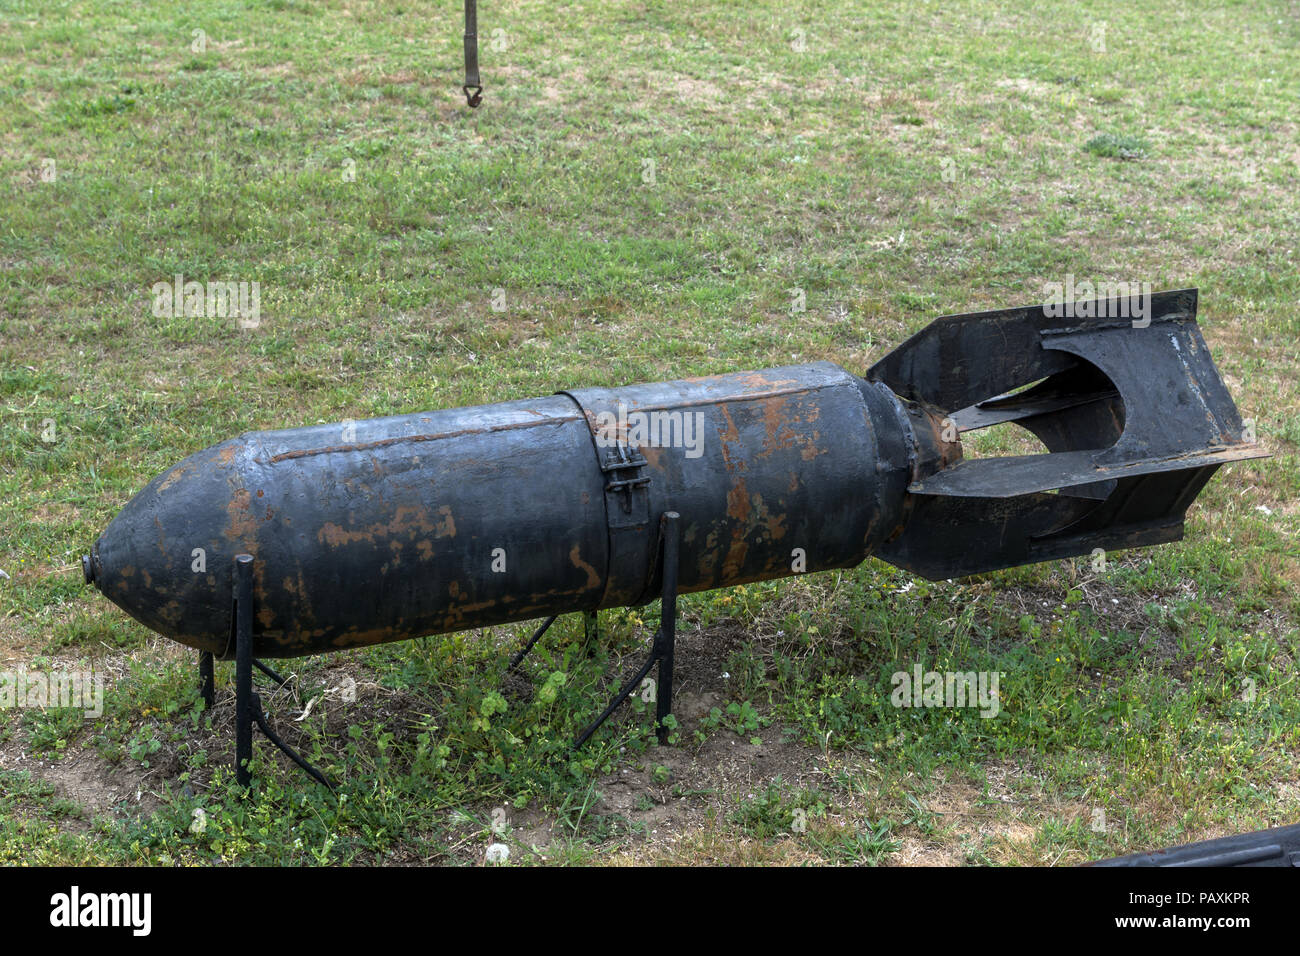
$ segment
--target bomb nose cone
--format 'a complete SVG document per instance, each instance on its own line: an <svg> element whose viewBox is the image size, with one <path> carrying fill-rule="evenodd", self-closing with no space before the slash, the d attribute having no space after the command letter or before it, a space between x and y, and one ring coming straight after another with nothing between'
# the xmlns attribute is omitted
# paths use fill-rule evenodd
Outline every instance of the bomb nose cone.
<svg viewBox="0 0 1300 956"><path fill-rule="evenodd" d="M102 534L83 563L85 578L110 600L151 630L201 650L223 652L228 639L231 584L228 568L235 553L256 550L256 522L243 520L252 512L252 502L262 486L259 473L249 460L256 451L256 442L241 436L191 456L155 479L123 508Z"/></svg>
<svg viewBox="0 0 1300 956"><path fill-rule="evenodd" d="M95 572L91 554L82 555L81 561L84 579L85 584L91 585L95 583Z"/></svg>

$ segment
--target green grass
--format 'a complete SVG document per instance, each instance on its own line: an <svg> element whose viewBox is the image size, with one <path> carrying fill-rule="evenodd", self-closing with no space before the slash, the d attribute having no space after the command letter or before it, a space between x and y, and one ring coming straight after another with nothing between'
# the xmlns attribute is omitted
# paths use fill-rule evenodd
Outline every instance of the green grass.
<svg viewBox="0 0 1300 956"><path fill-rule="evenodd" d="M39 758L44 770L0 771L0 860L39 862L476 862L498 836L512 843L511 862L1066 863L1300 819L1297 677L1300 273L1296 241L1300 210L1300 20L1287 4L1045 3L1027 11L978 2L494 5L481 11L485 105L469 112L458 94L459 9L378 2L213 2L133 8L92 0L59 7L0 0L0 501L0 670L94 667L107 678L103 718L0 709L0 754ZM129 497L181 457L239 432L540 395L568 386L609 385L826 359L857 372L939 314L1032 302L1063 276L1201 287L1201 327L1239 405L1274 458L1224 467L1193 507L1184 543L1112 558L1100 575L1080 559L947 584L917 582L884 564L684 599L685 659L722 646L718 661L692 673L701 714L681 720L673 748L656 747L643 701L575 757L567 747L653 633L653 608L607 615L596 647L567 619L513 681L504 666L526 627L445 636L292 664L294 691L267 699L276 725L341 785L333 797L259 743L255 801L231 783L227 666L215 723L198 710L192 656L144 631L82 585L77 559ZM923 669L1002 672L1002 713L889 707L892 673ZM153 316L151 286L180 273L188 279L260 283L262 323L246 331L229 319ZM1005 454L1006 439L988 435L975 450Z"/></svg>
<svg viewBox="0 0 1300 956"><path fill-rule="evenodd" d="M1114 158L1126 160L1136 160L1145 157L1151 149L1147 143L1133 136L1106 133L1097 135L1084 144L1084 148L1095 155L1107 158Z"/></svg>

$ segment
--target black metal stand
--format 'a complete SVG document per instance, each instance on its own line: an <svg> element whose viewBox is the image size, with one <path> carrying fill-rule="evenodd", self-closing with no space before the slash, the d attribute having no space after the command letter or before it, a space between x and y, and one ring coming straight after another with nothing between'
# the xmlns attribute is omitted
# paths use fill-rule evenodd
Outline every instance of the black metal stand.
<svg viewBox="0 0 1300 956"><path fill-rule="evenodd" d="M237 784L247 789L251 782L249 766L252 756L252 727L254 722L265 736L298 766L323 785L332 790L333 786L319 770L307 762L271 729L265 715L259 694L252 687L252 673L254 666L282 686L286 680L253 656L253 557L242 553L235 558L231 629L231 641L235 648L235 686L236 690L235 721L235 767ZM207 710L212 710L214 699L214 660L211 652L201 652L199 661L201 692Z"/></svg>
<svg viewBox="0 0 1300 956"><path fill-rule="evenodd" d="M249 762L252 756L251 704L252 700L252 634L253 628L252 587L253 557L243 553L235 558L235 588L232 612L232 637L236 647L235 670L236 698L235 766L237 783L243 787L250 786Z"/></svg>
<svg viewBox="0 0 1300 956"><path fill-rule="evenodd" d="M235 649L235 761L237 784L247 788L251 782L249 766L252 756L252 730L254 722L265 737L309 775L332 791L334 785L316 768L306 761L270 728L259 695L253 690L252 673L255 667L283 686L286 680L253 656L253 556L243 553L235 558L231 629L231 641ZM665 722L672 709L680 519L676 511L661 514L662 572L661 618L648 660L622 688L601 715L576 738L574 748L580 748L637 688L657 663L659 670L656 691L656 726L659 743L666 743L670 732ZM200 688L206 711L214 707L214 655L208 651L199 653ZM514 670L558 618L553 616L546 619L508 665L508 672ZM597 614L584 611L584 626L589 640L598 634Z"/></svg>
<svg viewBox="0 0 1300 956"><path fill-rule="evenodd" d="M660 665L656 692L656 725L659 742L666 744L669 730L664 721L671 712L673 686L679 534L679 513L666 511L661 517L660 536L663 546L663 583L660 626L655 635L650 656L638 672L627 682L605 710L575 741L574 748L580 748L612 714L641 684L655 664ZM512 658L507 668L507 673L513 672L554 623L558 617L554 615L544 621L525 644ZM584 612L584 630L589 646L598 635L597 611Z"/></svg>
<svg viewBox="0 0 1300 956"><path fill-rule="evenodd" d="M211 711L214 705L215 686L214 659L211 652L200 652L199 662L200 680L200 693L204 703L204 711Z"/></svg>
<svg viewBox="0 0 1300 956"><path fill-rule="evenodd" d="M658 741L662 744L667 742L669 730L665 723L672 707L678 565L679 527L679 513L666 511L661 517L661 539L663 544L661 618L660 625L655 635L650 655L638 672L626 683L601 715L579 735L573 746L579 749L613 713L641 684L655 664L660 665L656 690L656 724Z"/></svg>

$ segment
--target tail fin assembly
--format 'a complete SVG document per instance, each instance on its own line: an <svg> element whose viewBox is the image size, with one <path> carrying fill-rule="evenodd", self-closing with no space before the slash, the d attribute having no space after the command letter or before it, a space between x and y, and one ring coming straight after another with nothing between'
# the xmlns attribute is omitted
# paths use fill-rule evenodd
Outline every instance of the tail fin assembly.
<svg viewBox="0 0 1300 956"><path fill-rule="evenodd" d="M1218 467L1228 462L1268 456L1257 443L1245 440L1242 420L1211 358L1196 322L1196 289L1152 294L1142 319L1134 319L1136 300L1103 299L1073 304L1073 318L1052 317L1043 305L944 317L923 329L873 366L866 377L942 416L955 434L1011 422L1030 430L1050 453L961 461L910 484L912 514L902 533L875 555L930 579L944 579L1092 552L1155 545L1181 539L1186 510Z"/></svg>

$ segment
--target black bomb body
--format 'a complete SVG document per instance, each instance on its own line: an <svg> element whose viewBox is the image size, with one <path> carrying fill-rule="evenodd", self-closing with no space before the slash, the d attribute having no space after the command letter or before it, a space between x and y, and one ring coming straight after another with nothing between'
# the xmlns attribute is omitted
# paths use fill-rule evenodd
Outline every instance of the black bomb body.
<svg viewBox="0 0 1300 956"><path fill-rule="evenodd" d="M679 591L688 592L858 564L871 554L930 578L947 578L1025 563L1177 540L1187 507L1219 465L1263 453L1243 436L1242 423L1195 324L1196 292L1155 294L1140 328L1116 300L1097 300L1075 320L1034 307L947 317L916 334L860 377L827 362L616 389L579 389L530 400L240 436L194 454L154 480L123 509L83 561L87 581L152 630L219 657L231 657L232 560L252 554L255 656L289 657L559 614L643 603L660 593L660 515L680 514ZM960 434L1007 421L1023 426L1043 440L1047 454L963 461Z"/></svg>

